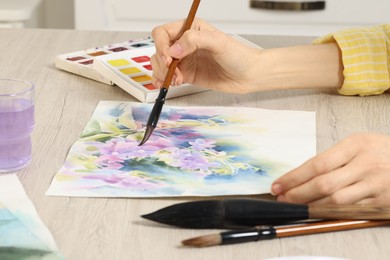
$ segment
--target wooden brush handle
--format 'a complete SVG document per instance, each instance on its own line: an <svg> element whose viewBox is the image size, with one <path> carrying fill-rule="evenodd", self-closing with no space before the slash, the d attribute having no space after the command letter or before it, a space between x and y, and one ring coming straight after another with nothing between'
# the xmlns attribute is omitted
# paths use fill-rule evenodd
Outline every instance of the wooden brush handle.
<svg viewBox="0 0 390 260"><path fill-rule="evenodd" d="M179 39L184 33L186 31L190 29L196 14L198 7L200 3L200 0L193 0L193 2L190 10L186 20L180 32L175 39ZM173 59L171 64L170 65L164 81L162 87L168 89L172 81L172 79L174 75L175 70L179 62L179 60L177 59Z"/></svg>
<svg viewBox="0 0 390 260"><path fill-rule="evenodd" d="M313 234L329 232L348 230L365 228L372 227L376 227L390 225L390 220L372 220L374 221L366 220L337 220L333 221L327 221L317 222L287 226L276 227L277 233L276 237L288 237L293 236Z"/></svg>
<svg viewBox="0 0 390 260"><path fill-rule="evenodd" d="M361 205L355 204L357 205L311 205L308 207L309 217L315 219L349 219L372 220L386 220L390 219L390 207L381 206L377 205Z"/></svg>
<svg viewBox="0 0 390 260"><path fill-rule="evenodd" d="M178 59L173 59L170 65L167 73L163 83L162 88L164 88L168 89L172 81L172 79L174 75L174 73L179 61Z"/></svg>

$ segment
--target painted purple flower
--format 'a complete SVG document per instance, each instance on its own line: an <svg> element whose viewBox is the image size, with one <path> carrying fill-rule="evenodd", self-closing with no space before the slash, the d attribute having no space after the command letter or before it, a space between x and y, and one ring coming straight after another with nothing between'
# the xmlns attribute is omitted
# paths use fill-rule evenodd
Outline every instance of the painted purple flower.
<svg viewBox="0 0 390 260"><path fill-rule="evenodd" d="M212 140L198 139L196 139L196 140L192 142L190 141L189 143L192 147L195 150L200 151L204 149L207 149L215 147L215 144L216 142Z"/></svg>
<svg viewBox="0 0 390 260"><path fill-rule="evenodd" d="M135 158L140 159L147 157L152 156L159 150L159 147L150 144L146 144L142 146L138 146L139 143L134 140L129 140L125 138L118 138L120 137L109 140L105 143L95 144L95 146L100 154L99 157L103 157L103 156L107 157L111 156L112 159L117 158L118 161L123 162L126 160Z"/></svg>
<svg viewBox="0 0 390 260"><path fill-rule="evenodd" d="M172 159L171 166L181 168L179 169L186 170L191 170L210 171L210 169L208 168L214 167L218 167L220 163L210 162L206 159L209 159L201 153L197 151L192 151L185 149L175 149L172 154Z"/></svg>
<svg viewBox="0 0 390 260"><path fill-rule="evenodd" d="M132 159L141 159L155 155L155 153L160 149L154 145L146 144L140 147L138 142L130 141L125 141L121 142L116 145L116 153L117 151L119 157L125 160Z"/></svg>

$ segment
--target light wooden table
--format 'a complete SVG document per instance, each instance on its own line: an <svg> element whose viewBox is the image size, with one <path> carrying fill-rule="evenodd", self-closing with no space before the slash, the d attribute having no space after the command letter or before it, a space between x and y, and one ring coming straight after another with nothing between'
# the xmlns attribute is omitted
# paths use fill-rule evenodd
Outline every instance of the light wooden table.
<svg viewBox="0 0 390 260"><path fill-rule="evenodd" d="M322 234L200 249L184 248L180 247L180 240L187 238L210 233L210 230L189 230L173 228L152 223L140 218L140 214L149 213L164 206L190 199L124 199L49 197L44 195L55 173L62 165L70 147L76 140L92 113L99 100L118 100L137 101L119 88L100 83L56 69L53 64L56 55L129 39L149 36L149 33L75 31L68 30L2 29L0 33L0 77L13 77L31 80L36 84L36 125L33 136L33 159L29 166L17 173L43 221L51 231L61 251L67 259L83 260L92 259L168 259L172 260L209 259L263 259L271 257L299 255L317 255L343 257L351 259L389 259L390 251L390 231L387 227ZM317 152L322 151L352 133L370 131L390 134L390 100L389 94L373 97L347 97L338 95L335 91L300 90L298 91L278 91L238 96L229 94L206 92L168 100L168 105L191 105L244 106L271 109L283 109L317 111ZM247 36L247 38L266 48L298 44L310 43L313 38L303 37L287 37Z"/></svg>

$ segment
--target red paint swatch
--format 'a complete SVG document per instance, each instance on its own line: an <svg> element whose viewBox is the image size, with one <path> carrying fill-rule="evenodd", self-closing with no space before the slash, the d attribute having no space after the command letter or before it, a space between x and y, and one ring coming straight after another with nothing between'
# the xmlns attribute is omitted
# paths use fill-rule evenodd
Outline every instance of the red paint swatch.
<svg viewBox="0 0 390 260"><path fill-rule="evenodd" d="M75 56L77 57L73 57L67 58L67 60L72 61L76 61L81 60L86 58L81 56Z"/></svg>
<svg viewBox="0 0 390 260"><path fill-rule="evenodd" d="M93 63L93 60L86 60L88 61L80 62L80 64L85 65L89 65Z"/></svg>
<svg viewBox="0 0 390 260"><path fill-rule="evenodd" d="M147 65L144 65L143 67L148 70L152 70L152 68L151 64Z"/></svg>
<svg viewBox="0 0 390 260"><path fill-rule="evenodd" d="M144 84L146 85L142 85L147 89L149 90L153 90L158 89L152 84Z"/></svg>
<svg viewBox="0 0 390 260"><path fill-rule="evenodd" d="M131 59L138 63L146 62L150 61L150 57L146 56L138 56L140 57L135 57Z"/></svg>

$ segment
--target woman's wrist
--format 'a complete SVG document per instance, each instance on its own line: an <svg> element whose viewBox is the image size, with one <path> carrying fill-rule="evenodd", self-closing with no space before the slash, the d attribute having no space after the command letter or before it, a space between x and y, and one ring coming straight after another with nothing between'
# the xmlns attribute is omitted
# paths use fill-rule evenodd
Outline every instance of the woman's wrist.
<svg viewBox="0 0 390 260"><path fill-rule="evenodd" d="M344 79L343 74L343 68L340 51L336 43L315 45L300 46L260 50L257 54L256 60L258 61L256 65L249 74L254 87L253 91L258 91L282 89L324 88L336 88L341 87Z"/></svg>

